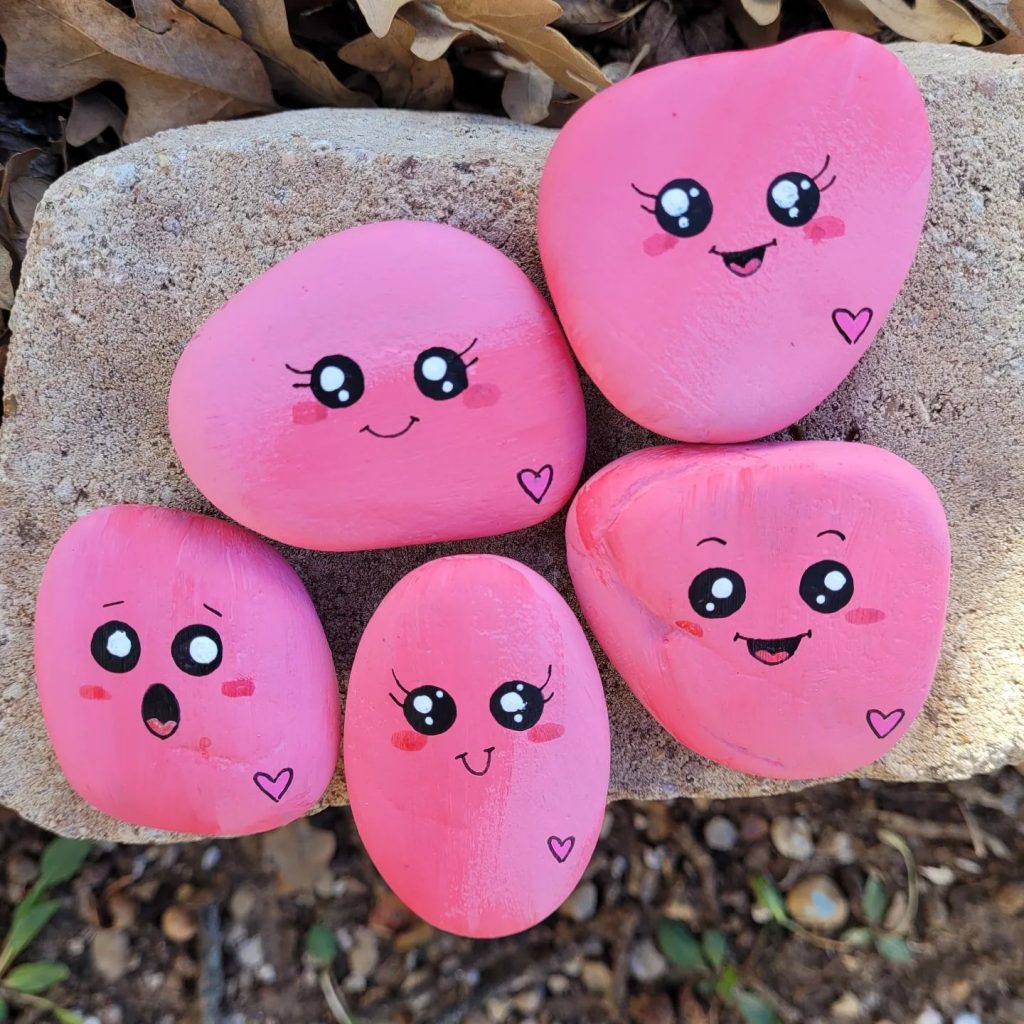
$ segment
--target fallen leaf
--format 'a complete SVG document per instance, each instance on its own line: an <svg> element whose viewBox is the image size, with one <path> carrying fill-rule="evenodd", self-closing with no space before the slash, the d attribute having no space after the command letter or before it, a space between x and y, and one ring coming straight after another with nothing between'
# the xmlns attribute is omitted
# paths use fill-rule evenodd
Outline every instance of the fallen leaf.
<svg viewBox="0 0 1024 1024"><path fill-rule="evenodd" d="M501 40L495 36L491 36L469 22L454 22L437 3L408 3L402 13L402 18L413 27L416 35L410 48L414 54L428 61L438 59L444 55L453 43L459 39L471 34L478 36L494 46L500 46Z"/></svg>
<svg viewBox="0 0 1024 1024"><path fill-rule="evenodd" d="M410 48L416 33L410 24L399 18L392 20L390 30L382 39L370 33L342 47L338 55L342 60L370 73L380 85L384 105L393 107L417 109L440 109L449 103L453 90L453 80L451 70L446 60L424 61L413 53Z"/></svg>
<svg viewBox="0 0 1024 1024"><path fill-rule="evenodd" d="M125 91L128 107L123 139L128 143L165 128L275 109L269 79L257 55L240 40L215 29L168 0L134 0L134 19L104 0L4 0L0 7L0 34L7 45L5 83L13 94L37 101L63 100L109 79L118 82Z"/></svg>
<svg viewBox="0 0 1024 1024"><path fill-rule="evenodd" d="M408 0L357 0L358 5L372 33L377 36L382 38L388 35L397 12Z"/></svg>
<svg viewBox="0 0 1024 1024"><path fill-rule="evenodd" d="M558 28L570 30L572 34L587 36L611 31L631 20L647 6L650 0L645 0L625 11L618 11L602 0L557 0L563 13L556 23Z"/></svg>
<svg viewBox="0 0 1024 1024"><path fill-rule="evenodd" d="M178 0L180 6L207 24L212 26L224 33L238 38L242 38L242 31L239 25L219 0Z"/></svg>
<svg viewBox="0 0 1024 1024"><path fill-rule="evenodd" d="M637 41L640 45L648 45L651 54L650 65L657 65L684 58L690 55L684 41L679 20L671 7L663 3L656 3L647 8L639 26Z"/></svg>
<svg viewBox="0 0 1024 1024"><path fill-rule="evenodd" d="M1005 31L1012 34L1016 32L1024 31L1024 0L1017 0L1016 4L1011 0L971 0L971 6L983 12Z"/></svg>
<svg viewBox="0 0 1024 1024"><path fill-rule="evenodd" d="M818 0L828 17L834 29L868 35L873 35L879 31L880 24L877 18L866 8L861 0Z"/></svg>
<svg viewBox="0 0 1024 1024"><path fill-rule="evenodd" d="M373 105L368 96L349 89L337 79L327 66L310 52L295 45L291 37L283 0L221 0L222 5L234 18L241 30L243 39L262 57L273 86L284 94L293 96L306 103L333 106L361 107Z"/></svg>
<svg viewBox="0 0 1024 1024"><path fill-rule="evenodd" d="M772 21L766 24L759 23L749 11L748 0L725 0L725 9L729 19L744 45L750 48L757 48L774 44L778 42L781 25L781 14Z"/></svg>
<svg viewBox="0 0 1024 1024"><path fill-rule="evenodd" d="M510 70L505 77L502 92L502 104L505 110L512 119L527 124L538 124L547 117L553 96L555 84L551 77L532 64L525 64L523 68Z"/></svg>
<svg viewBox="0 0 1024 1024"><path fill-rule="evenodd" d="M900 0L862 0L863 4L887 26L900 35L911 40L925 42L980 44L984 37L981 27L965 8L953 0L917 0L913 7Z"/></svg>
<svg viewBox="0 0 1024 1024"><path fill-rule="evenodd" d="M637 69L649 54L650 48L649 44L644 43L630 62L620 61L612 62L602 66L602 71L613 84L623 80L635 73Z"/></svg>
<svg viewBox="0 0 1024 1024"><path fill-rule="evenodd" d="M742 6L756 24L763 27L767 26L778 20L781 12L781 0L741 0Z"/></svg>
<svg viewBox="0 0 1024 1024"><path fill-rule="evenodd" d="M305 818L300 818L288 825L266 834L262 838L264 855L277 872L276 887L279 894L284 895L311 890L330 864L336 848L336 838L333 832L315 827Z"/></svg>
<svg viewBox="0 0 1024 1024"><path fill-rule="evenodd" d="M119 137L122 135L126 114L99 90L90 90L73 97L71 112L65 127L65 141L72 146L83 146L97 137L108 128L112 128Z"/></svg>

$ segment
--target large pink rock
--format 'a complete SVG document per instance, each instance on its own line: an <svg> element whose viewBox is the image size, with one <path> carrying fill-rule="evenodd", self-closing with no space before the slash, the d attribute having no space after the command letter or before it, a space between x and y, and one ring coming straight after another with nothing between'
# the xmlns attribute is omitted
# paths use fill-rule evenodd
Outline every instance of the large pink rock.
<svg viewBox="0 0 1024 1024"><path fill-rule="evenodd" d="M808 412L841 382L875 337L908 271L920 235L929 188L931 147L923 101L909 72L896 56L867 38L824 31L764 49L692 58L645 71L598 95L575 114L556 140L542 177L538 215L539 242L546 276L564 328L583 366L609 400L633 420L674 439L697 442L747 441L784 428Z"/></svg>
<svg viewBox="0 0 1024 1024"><path fill-rule="evenodd" d="M546 302L524 274L497 249L464 232L439 224L396 221L357 227L320 240L284 260L242 289L205 323L186 347L172 380L169 405L171 436L185 470L208 499L233 519L276 540L311 549L358 550L486 536L529 527L553 515L572 496L585 450L585 419L580 385L568 346Z"/></svg>
<svg viewBox="0 0 1024 1024"><path fill-rule="evenodd" d="M949 583L950 545L942 504L929 481L914 467L891 453L863 444L809 441L724 447L674 446L643 450L612 463L585 484L570 509L567 527L569 567L585 616L614 665L647 708L679 742L731 768L774 778L820 778L861 768L886 752L903 736L928 696L939 655Z"/></svg>
<svg viewBox="0 0 1024 1024"><path fill-rule="evenodd" d="M57 543L45 568L36 607L35 658L40 703L57 759L71 786L100 811L130 824L205 835L252 833L274 828L305 814L323 793L336 765L339 742L338 690L330 650L314 606L294 570L264 542L230 523L186 512L147 506L124 505L101 508L76 521Z"/></svg>
<svg viewBox="0 0 1024 1024"><path fill-rule="evenodd" d="M561 596L535 572L514 561L486 554L442 558L415 569L391 590L372 617L359 644L349 682L345 719L344 756L351 805L360 836L383 878L414 911L438 927L466 936L491 937L522 931L554 911L575 887L588 863L600 832L609 780L609 730L601 679L583 630Z"/></svg>

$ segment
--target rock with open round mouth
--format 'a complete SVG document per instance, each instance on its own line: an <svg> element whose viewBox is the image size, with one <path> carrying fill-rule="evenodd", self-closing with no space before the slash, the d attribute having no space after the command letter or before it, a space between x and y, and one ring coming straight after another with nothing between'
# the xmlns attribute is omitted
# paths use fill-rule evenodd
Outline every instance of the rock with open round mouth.
<svg viewBox="0 0 1024 1024"><path fill-rule="evenodd" d="M721 251L715 247L710 250L712 254L721 258L726 268L733 274L740 277L749 277L756 273L763 265L768 248L777 245L777 241L775 239L767 243L742 250L732 251Z"/></svg>
<svg viewBox="0 0 1024 1024"><path fill-rule="evenodd" d="M141 708L142 718L146 728L152 735L162 740L169 739L177 730L181 722L180 705L173 691L161 682L148 687L143 697Z"/></svg>
<svg viewBox="0 0 1024 1024"><path fill-rule="evenodd" d="M750 655L765 665L777 665L785 662L792 658L803 639L811 637L811 631L789 637L772 639L756 639L743 636L737 632L733 641L744 640Z"/></svg>

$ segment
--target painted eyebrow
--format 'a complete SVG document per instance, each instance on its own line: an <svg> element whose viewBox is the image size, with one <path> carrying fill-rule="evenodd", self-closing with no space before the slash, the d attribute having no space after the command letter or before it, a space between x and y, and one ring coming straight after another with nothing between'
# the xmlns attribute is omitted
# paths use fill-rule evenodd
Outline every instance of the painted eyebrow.
<svg viewBox="0 0 1024 1024"><path fill-rule="evenodd" d="M105 608L111 607L123 604L126 602L123 600L115 601L103 604L102 607Z"/></svg>
<svg viewBox="0 0 1024 1024"><path fill-rule="evenodd" d="M725 546L726 542L725 540L716 536L711 536L703 539L698 542L696 546L699 546L705 543L710 542L715 542Z"/></svg>
<svg viewBox="0 0 1024 1024"><path fill-rule="evenodd" d="M211 606L205 603L204 602L203 607L218 617L223 617L222 613Z"/></svg>
<svg viewBox="0 0 1024 1024"><path fill-rule="evenodd" d="M834 535L838 537L845 542L846 538L846 535L840 531L832 529L820 532L817 535L818 538L828 535Z"/></svg>

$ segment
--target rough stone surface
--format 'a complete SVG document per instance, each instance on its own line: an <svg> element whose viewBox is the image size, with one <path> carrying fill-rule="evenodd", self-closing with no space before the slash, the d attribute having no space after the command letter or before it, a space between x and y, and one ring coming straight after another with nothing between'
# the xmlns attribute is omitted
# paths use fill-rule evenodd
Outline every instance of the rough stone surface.
<svg viewBox="0 0 1024 1024"><path fill-rule="evenodd" d="M40 206L14 314L0 457L0 800L57 832L129 841L170 837L125 826L92 811L69 791L53 759L36 700L30 651L34 593L51 544L75 517L106 503L137 500L210 512L181 471L166 434L166 391L177 355L201 321L255 275L314 238L361 222L398 217L441 220L473 232L501 248L541 283L534 237L535 189L551 132L460 115L310 111L169 132L99 159L58 180ZM893 450L928 472L946 504L954 543L954 578L945 647L933 696L906 740L865 774L892 780L964 777L1024 757L1024 527L1024 458L1020 447L1024 405L1024 189L1020 160L1024 123L1024 60L939 46L907 45L900 49L926 94L936 144L933 193L927 226L913 271L879 339L841 388L798 426L808 437L857 439ZM445 552L483 550L520 558L569 595L561 517L532 530L483 542L356 554L285 552L315 596L344 680L361 630L384 593L413 566ZM779 791L786 786L729 772L685 750L659 729L605 664L613 734L612 796L737 795ZM660 440L623 419L588 387L590 446L586 475L623 453ZM339 774L325 799L343 803L345 787Z"/></svg>

